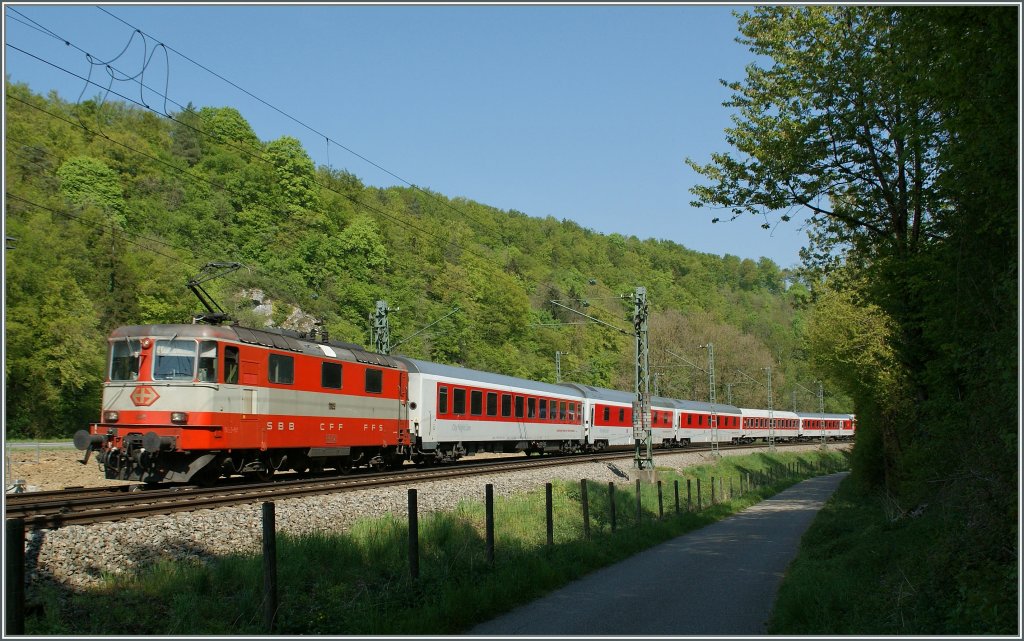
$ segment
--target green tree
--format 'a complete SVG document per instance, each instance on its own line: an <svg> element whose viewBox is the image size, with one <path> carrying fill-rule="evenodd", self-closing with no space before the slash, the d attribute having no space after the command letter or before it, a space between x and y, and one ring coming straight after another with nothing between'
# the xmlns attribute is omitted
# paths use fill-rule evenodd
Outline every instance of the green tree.
<svg viewBox="0 0 1024 641"><path fill-rule="evenodd" d="M100 160L87 156L75 156L64 162L57 171L61 192L68 200L77 205L94 205L104 210L113 221L123 228L125 203L118 174Z"/></svg>
<svg viewBox="0 0 1024 641"><path fill-rule="evenodd" d="M882 479L898 506L938 504L945 530L932 544L936 560L935 574L955 596L972 595L968 602L951 608L941 630L956 633L1015 629L1016 535L1019 417L1015 406L1018 356L1017 313L1018 173L1019 7L760 7L740 17L741 41L771 64L749 66L744 81L727 83L734 93L727 105L739 110L726 137L737 153L714 154L709 164L688 163L711 181L693 189L697 204L725 208L729 215L772 215L798 206L810 212L813 243L803 255L808 266L831 274L809 327L816 348L815 361L846 382L867 428L856 448L878 456L859 456L855 471L862 480ZM840 375L840 368L862 369L881 366L885 378L862 370L856 381ZM851 335L827 315L863 326ZM888 319L886 332L878 331L877 318ZM846 299L837 298L828 290L845 291Z"/></svg>

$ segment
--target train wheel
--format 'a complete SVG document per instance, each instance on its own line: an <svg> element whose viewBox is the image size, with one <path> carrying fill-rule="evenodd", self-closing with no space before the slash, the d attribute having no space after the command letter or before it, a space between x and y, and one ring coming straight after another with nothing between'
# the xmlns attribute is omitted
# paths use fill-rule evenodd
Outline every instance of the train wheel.
<svg viewBox="0 0 1024 641"><path fill-rule="evenodd" d="M274 474L274 469L268 469L266 470L252 472L248 472L243 475L245 478L251 482L264 483L271 481Z"/></svg>

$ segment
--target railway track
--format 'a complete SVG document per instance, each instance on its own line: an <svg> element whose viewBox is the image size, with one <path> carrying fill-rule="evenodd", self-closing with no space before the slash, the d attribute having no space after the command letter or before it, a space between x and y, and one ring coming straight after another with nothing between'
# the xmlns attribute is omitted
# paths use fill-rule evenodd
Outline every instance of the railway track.
<svg viewBox="0 0 1024 641"><path fill-rule="evenodd" d="M82 525L259 502L358 490L464 476L491 474L543 467L628 458L632 458L632 451L617 451L583 455L506 459L489 459L442 467L414 468L409 467L395 471L312 478L295 478L264 483L227 484L209 488L181 486L133 491L137 484L107 487L80 488L6 495L5 517L23 519L28 529L52 529L70 525ZM670 450L674 453L710 451L705 447ZM721 445L722 450L748 448L752 445L732 446Z"/></svg>

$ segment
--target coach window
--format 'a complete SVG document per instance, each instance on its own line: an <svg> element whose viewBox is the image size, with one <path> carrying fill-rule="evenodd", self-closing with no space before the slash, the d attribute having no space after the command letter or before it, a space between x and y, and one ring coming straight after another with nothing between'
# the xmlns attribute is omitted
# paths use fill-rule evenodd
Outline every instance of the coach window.
<svg viewBox="0 0 1024 641"><path fill-rule="evenodd" d="M501 415L504 417L510 417L512 414L512 394L503 394L501 398Z"/></svg>
<svg viewBox="0 0 1024 641"><path fill-rule="evenodd" d="M548 403L547 399L540 399L539 412L539 418L543 420L547 418L547 411Z"/></svg>
<svg viewBox="0 0 1024 641"><path fill-rule="evenodd" d="M619 408L619 413L618 420L621 422L625 421L625 412L624 408Z"/></svg>
<svg viewBox="0 0 1024 641"><path fill-rule="evenodd" d="M569 403L568 408L568 418L571 423L575 420L576 412L576 403Z"/></svg>
<svg viewBox="0 0 1024 641"><path fill-rule="evenodd" d="M496 416L498 412L498 406L497 393L493 392L488 392L486 400L486 410L487 416Z"/></svg>
<svg viewBox="0 0 1024 641"><path fill-rule="evenodd" d="M483 393L479 390L471 390L470 409L471 415L478 416L482 414L483 406Z"/></svg>
<svg viewBox="0 0 1024 641"><path fill-rule="evenodd" d="M524 418L524 397L516 395L515 400L515 418Z"/></svg>
<svg viewBox="0 0 1024 641"><path fill-rule="evenodd" d="M224 384L237 384L238 380L239 366L239 349L234 346L225 346L224 351Z"/></svg>
<svg viewBox="0 0 1024 641"><path fill-rule="evenodd" d="M448 390L447 386L439 386L439 391L438 414L448 414Z"/></svg>
<svg viewBox="0 0 1024 641"><path fill-rule="evenodd" d="M537 399L533 397L528 397L527 402L527 417L531 419L537 417L536 404Z"/></svg>
<svg viewBox="0 0 1024 641"><path fill-rule="evenodd" d="M322 362L322 387L328 389L342 389L342 366L340 363L328 362Z"/></svg>
<svg viewBox="0 0 1024 641"><path fill-rule="evenodd" d="M466 405L466 390L462 388L453 388L453 414L458 415L465 415Z"/></svg>
<svg viewBox="0 0 1024 641"><path fill-rule="evenodd" d="M294 357L271 353L269 357L269 379L270 383L289 385L294 383Z"/></svg>
<svg viewBox="0 0 1024 641"><path fill-rule="evenodd" d="M567 401L560 401L558 404L559 408L558 419L561 421L565 421L567 417ZM552 408L554 408L554 401L552 401Z"/></svg>
<svg viewBox="0 0 1024 641"><path fill-rule="evenodd" d="M378 394L382 392L383 386L382 384L383 374L382 370L367 368L365 371L365 391L368 393Z"/></svg>
<svg viewBox="0 0 1024 641"><path fill-rule="evenodd" d="M606 423L610 421L610 409L607 405L603 409L603 419Z"/></svg>

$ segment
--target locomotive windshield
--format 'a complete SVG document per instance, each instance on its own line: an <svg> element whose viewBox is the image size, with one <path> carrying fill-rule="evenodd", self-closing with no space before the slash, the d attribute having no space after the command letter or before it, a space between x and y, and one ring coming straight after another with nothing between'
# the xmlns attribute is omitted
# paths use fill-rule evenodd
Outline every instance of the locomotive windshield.
<svg viewBox="0 0 1024 641"><path fill-rule="evenodd" d="M125 339L112 342L110 356L110 381L122 381L137 380L140 364L140 343L138 339Z"/></svg>
<svg viewBox="0 0 1024 641"><path fill-rule="evenodd" d="M197 353L197 343L193 340L160 340L155 343L154 353L153 380L193 380L194 376Z"/></svg>

